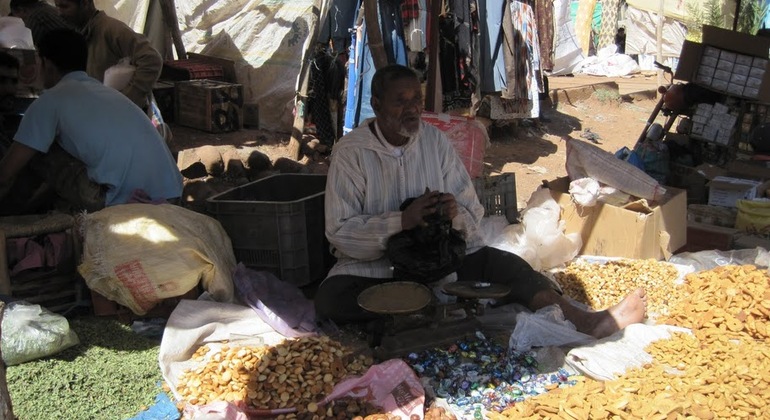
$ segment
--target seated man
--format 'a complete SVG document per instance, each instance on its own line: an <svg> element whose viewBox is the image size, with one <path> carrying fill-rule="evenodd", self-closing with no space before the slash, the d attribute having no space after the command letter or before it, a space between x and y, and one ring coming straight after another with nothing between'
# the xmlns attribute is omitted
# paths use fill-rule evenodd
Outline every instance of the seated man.
<svg viewBox="0 0 770 420"><path fill-rule="evenodd" d="M134 74L126 87L120 91L141 108L146 109L154 85L160 75L162 64L162 59L160 55L150 44L146 37L135 32L124 23L107 15L102 11L96 9L93 0L56 0L55 4L64 19L75 26L86 38L88 46L88 60L86 72L90 76L102 82L107 69L117 64L122 59L128 57L131 65L136 67Z"/></svg>
<svg viewBox="0 0 770 420"><path fill-rule="evenodd" d="M104 207L129 202L140 192L154 200L176 199L182 195L182 177L168 148L145 114L126 97L85 74L87 47L84 37L74 30L56 29L44 36L38 49L42 61L41 70L46 91L28 108L14 137L14 141L0 162L0 201L8 194L16 176L28 165L43 179L60 198L69 203L72 209L98 210Z"/></svg>
<svg viewBox="0 0 770 420"><path fill-rule="evenodd" d="M579 331L598 337L604 337L645 318L646 296L643 289L636 290L615 306L601 312L588 312L573 305L556 291L549 280L516 255L483 245L479 227L484 210L477 197L471 179L450 142L437 128L421 122L423 98L418 77L411 69L397 65L390 65L377 71L372 80L371 104L376 116L346 135L335 147L328 175L325 199L326 235L338 260L318 289L315 298L317 314L337 322L361 322L374 318L357 305L357 295L368 287L393 280L392 263L385 256L387 240L395 234L424 224L427 216L434 215L438 204L454 228L464 233L468 250L456 275L459 281L483 281L510 285L512 291L500 302L517 302L534 311L552 304L559 304L565 316ZM416 197L403 211L398 210L402 203Z"/></svg>

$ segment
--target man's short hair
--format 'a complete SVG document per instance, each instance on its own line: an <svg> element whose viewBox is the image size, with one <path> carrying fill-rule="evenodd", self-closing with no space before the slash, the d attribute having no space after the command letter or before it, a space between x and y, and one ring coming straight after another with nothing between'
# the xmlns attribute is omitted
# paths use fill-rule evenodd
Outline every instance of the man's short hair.
<svg viewBox="0 0 770 420"><path fill-rule="evenodd" d="M24 8L28 7L33 6L41 2L43 0L11 0L10 3L10 8L11 10L15 10L20 8Z"/></svg>
<svg viewBox="0 0 770 420"><path fill-rule="evenodd" d="M4 51L0 51L0 67L10 68L19 70L20 64L18 59L9 53Z"/></svg>
<svg viewBox="0 0 770 420"><path fill-rule="evenodd" d="M43 36L38 47L38 51L40 56L49 60L64 74L74 71L85 71L88 57L87 43L83 35L76 31L71 29L53 29Z"/></svg>
<svg viewBox="0 0 770 420"><path fill-rule="evenodd" d="M393 81L408 78L412 78L419 81L419 75L411 69L405 66L397 64L391 64L377 70L372 78L371 87L371 96L381 99L387 86Z"/></svg>

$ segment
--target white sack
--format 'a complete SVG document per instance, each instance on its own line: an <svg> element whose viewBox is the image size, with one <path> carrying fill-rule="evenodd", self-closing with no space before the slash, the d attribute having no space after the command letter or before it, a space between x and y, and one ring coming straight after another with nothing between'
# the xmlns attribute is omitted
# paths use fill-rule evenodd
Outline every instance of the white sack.
<svg viewBox="0 0 770 420"><path fill-rule="evenodd" d="M670 338L672 333L679 332L689 333L689 329L665 325L658 325L654 326L638 323L627 326L622 330L608 337L604 338L584 347L575 348L568 352L566 359L568 365L585 375L600 381L611 380L629 369L642 366L653 361L652 356L644 351L648 345L657 340Z"/></svg>
<svg viewBox="0 0 770 420"><path fill-rule="evenodd" d="M216 300L226 302L232 301L234 296L232 273L236 264L230 239L218 221L210 217L174 205L126 204L110 207L83 216L81 223L84 237L82 262L78 268L89 288L130 309L136 314L143 315L163 299L180 296L202 283L203 288Z"/></svg>

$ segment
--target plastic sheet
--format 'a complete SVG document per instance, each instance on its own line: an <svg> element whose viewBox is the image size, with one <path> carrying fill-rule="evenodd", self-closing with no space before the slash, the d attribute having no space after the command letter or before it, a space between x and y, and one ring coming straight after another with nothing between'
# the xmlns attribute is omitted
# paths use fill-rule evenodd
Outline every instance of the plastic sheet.
<svg viewBox="0 0 770 420"><path fill-rule="evenodd" d="M545 270L562 264L574 258L582 246L582 241L578 233L564 234L565 227L564 222L560 220L561 208L551 196L549 190L541 189L534 193L528 202L528 206L522 213L522 223L510 225L503 232L490 246L516 254L529 263L536 270Z"/></svg>
<svg viewBox="0 0 770 420"><path fill-rule="evenodd" d="M550 305L533 312L519 312L516 316L516 325L509 341L509 348L521 352L528 351L534 347L559 346L577 346L591 343L597 341L594 337L577 331L575 325L566 320L561 309L558 305Z"/></svg>

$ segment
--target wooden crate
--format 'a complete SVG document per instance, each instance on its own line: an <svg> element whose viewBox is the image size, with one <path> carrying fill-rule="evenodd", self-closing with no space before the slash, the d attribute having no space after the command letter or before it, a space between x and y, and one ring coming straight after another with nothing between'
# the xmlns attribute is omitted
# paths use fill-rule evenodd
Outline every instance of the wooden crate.
<svg viewBox="0 0 770 420"><path fill-rule="evenodd" d="M176 124L214 133L237 131L242 128L243 120L242 114L243 100L243 85L203 79L177 82L175 91L174 120Z"/></svg>

